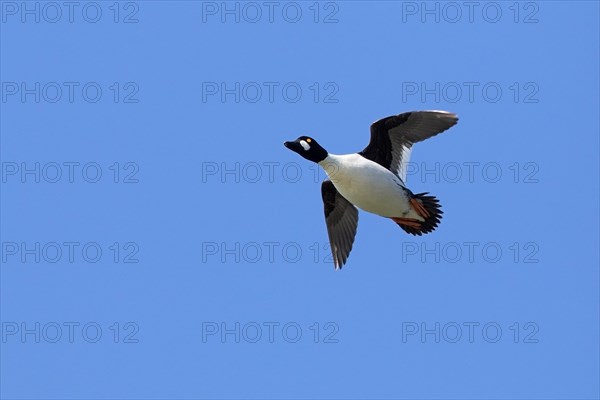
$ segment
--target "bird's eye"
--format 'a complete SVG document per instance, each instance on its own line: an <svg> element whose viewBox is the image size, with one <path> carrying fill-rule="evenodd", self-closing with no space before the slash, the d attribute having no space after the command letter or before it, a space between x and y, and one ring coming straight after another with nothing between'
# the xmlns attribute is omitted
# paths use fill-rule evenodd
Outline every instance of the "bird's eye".
<svg viewBox="0 0 600 400"><path fill-rule="evenodd" d="M307 138L306 141L309 143L311 143L312 139L311 138Z"/></svg>

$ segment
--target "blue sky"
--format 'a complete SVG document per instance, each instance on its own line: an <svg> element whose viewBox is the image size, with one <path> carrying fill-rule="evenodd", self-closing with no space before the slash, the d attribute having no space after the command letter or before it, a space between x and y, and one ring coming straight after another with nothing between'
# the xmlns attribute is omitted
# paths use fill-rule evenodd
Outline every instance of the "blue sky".
<svg viewBox="0 0 600 400"><path fill-rule="evenodd" d="M598 2L276 2L79 2L75 4L1 1L0 6L1 306L0 397L8 399L95 398L563 398L599 398L598 148L599 116ZM407 185L415 192L429 191L440 199L445 215L437 231L422 237L408 236L391 221L361 212L355 246L344 269L335 272L328 252L320 189L324 174L281 144L302 135L311 135L333 154L359 152L368 143L370 122L389 115L425 108L457 112L461 121L449 131L414 147Z"/></svg>

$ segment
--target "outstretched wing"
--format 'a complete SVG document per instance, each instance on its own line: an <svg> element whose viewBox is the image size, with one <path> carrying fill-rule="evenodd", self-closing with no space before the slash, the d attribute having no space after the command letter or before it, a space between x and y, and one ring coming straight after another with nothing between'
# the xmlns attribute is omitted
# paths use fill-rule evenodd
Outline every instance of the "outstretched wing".
<svg viewBox="0 0 600 400"><path fill-rule="evenodd" d="M404 183L406 180L407 166L413 144L422 141L438 134L455 125L458 120L456 114L443 111L414 111L384 118L374 122L371 126L371 139L369 145L358 154L383 166L401 178Z"/></svg>
<svg viewBox="0 0 600 400"><path fill-rule="evenodd" d="M353 205L340 194L330 180L325 180L322 184L321 188L326 222L331 249L336 269L341 269L347 259L352 248L357 228L358 220L358 209Z"/></svg>

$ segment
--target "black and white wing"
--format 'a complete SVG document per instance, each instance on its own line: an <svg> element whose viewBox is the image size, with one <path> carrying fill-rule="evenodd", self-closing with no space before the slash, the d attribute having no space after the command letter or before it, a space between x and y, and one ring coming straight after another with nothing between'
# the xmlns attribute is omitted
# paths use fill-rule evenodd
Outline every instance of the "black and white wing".
<svg viewBox="0 0 600 400"><path fill-rule="evenodd" d="M347 259L352 248L357 229L358 219L358 209L353 205L340 194L330 180L325 180L322 184L321 188L326 222L331 249L336 269L341 269Z"/></svg>
<svg viewBox="0 0 600 400"><path fill-rule="evenodd" d="M458 120L456 114L443 111L414 111L384 118L374 122L371 126L371 137L369 145L358 154L383 166L401 178L404 183L406 180L407 166L413 144L422 141L438 134L455 125Z"/></svg>

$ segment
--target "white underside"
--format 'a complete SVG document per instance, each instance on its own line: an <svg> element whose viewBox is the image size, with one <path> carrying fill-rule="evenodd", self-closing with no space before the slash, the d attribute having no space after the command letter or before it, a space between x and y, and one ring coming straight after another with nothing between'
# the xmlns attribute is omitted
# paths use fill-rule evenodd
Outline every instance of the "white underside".
<svg viewBox="0 0 600 400"><path fill-rule="evenodd" d="M319 163L340 194L357 207L365 211L385 217L411 218L423 221L422 217L415 212L410 205L406 192L402 188L403 182L390 171L380 165L357 154L337 155L329 154L327 158Z"/></svg>

